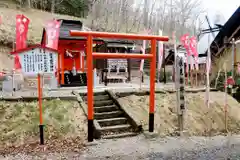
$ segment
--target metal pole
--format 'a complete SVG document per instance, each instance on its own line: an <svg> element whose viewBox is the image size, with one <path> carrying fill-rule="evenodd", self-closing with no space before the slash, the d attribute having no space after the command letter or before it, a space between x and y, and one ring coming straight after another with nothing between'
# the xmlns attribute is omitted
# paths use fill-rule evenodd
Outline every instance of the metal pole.
<svg viewBox="0 0 240 160"><path fill-rule="evenodd" d="M206 79L207 83L206 81L206 95L207 93L206 98L206 104L208 109L210 104L209 103L210 95L209 91L210 93L210 87L209 76L211 63L210 59L211 57L210 53L211 55L210 50L210 35L208 35L208 45L207 60L207 66Z"/></svg>
<svg viewBox="0 0 240 160"><path fill-rule="evenodd" d="M234 77L235 75L234 70L235 66L234 68L235 64L235 40L233 37L232 42L232 78L235 79Z"/></svg>
<svg viewBox="0 0 240 160"><path fill-rule="evenodd" d="M225 89L224 104L224 116L225 130L226 134L228 132L227 119L228 119L227 114L228 111L227 106L228 105L227 102L227 93L228 95L227 90L227 84L228 86L227 81L227 75L226 62L224 62L224 66L225 78Z"/></svg>
<svg viewBox="0 0 240 160"><path fill-rule="evenodd" d="M176 41L175 32L173 32L174 47L174 73L175 85L175 89L177 89L177 80L176 82L177 78L177 73L176 75L177 65L176 60L177 54L177 50Z"/></svg>
<svg viewBox="0 0 240 160"><path fill-rule="evenodd" d="M157 78L157 82L160 83L160 76L162 63L163 56L162 58L160 57L164 55L162 55L161 51L162 47L163 46L161 41L158 41L158 71ZM159 30L159 36L162 36L163 33L162 30Z"/></svg>
<svg viewBox="0 0 240 160"><path fill-rule="evenodd" d="M178 78L177 93L178 110L178 116L179 130L180 136L183 131L184 127L184 119L185 103L185 87L184 89L185 84L184 79L185 81L184 63L184 61L182 57L175 57L177 58L176 61L177 65L178 63L178 65L177 69L178 68L177 72L178 70L178 74L179 80Z"/></svg>

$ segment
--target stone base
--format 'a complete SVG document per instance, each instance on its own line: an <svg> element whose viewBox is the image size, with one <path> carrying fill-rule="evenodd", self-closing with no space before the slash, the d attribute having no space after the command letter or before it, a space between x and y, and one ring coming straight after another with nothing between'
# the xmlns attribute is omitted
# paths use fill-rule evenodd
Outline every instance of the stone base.
<svg viewBox="0 0 240 160"><path fill-rule="evenodd" d="M155 132L157 131L151 132L146 131L142 134L146 137L144 138L150 139L159 137L159 133Z"/></svg>
<svg viewBox="0 0 240 160"><path fill-rule="evenodd" d="M21 89L21 84L19 82L15 81L14 82L13 84L12 80L5 80L7 81L3 81L2 84L2 91L7 92L12 92L13 90L17 91Z"/></svg>
<svg viewBox="0 0 240 160"><path fill-rule="evenodd" d="M95 139L93 142L88 142L87 141L86 146L95 146L99 144L99 141L98 143Z"/></svg>

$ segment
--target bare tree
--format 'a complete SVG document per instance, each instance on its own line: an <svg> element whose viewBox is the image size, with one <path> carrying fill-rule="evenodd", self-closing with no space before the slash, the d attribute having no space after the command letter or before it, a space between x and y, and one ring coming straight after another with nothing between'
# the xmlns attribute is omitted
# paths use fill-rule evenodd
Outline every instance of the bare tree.
<svg viewBox="0 0 240 160"><path fill-rule="evenodd" d="M52 0L51 5L51 13L55 13L55 0Z"/></svg>
<svg viewBox="0 0 240 160"><path fill-rule="evenodd" d="M148 10L149 6L148 4L149 0L144 0L144 7L143 16L144 22L143 23L145 28L148 28L148 17L149 17L148 13L149 9Z"/></svg>
<svg viewBox="0 0 240 160"><path fill-rule="evenodd" d="M89 10L89 14L88 19L92 19L90 23L91 28L97 28L101 30L107 31L122 32L138 32L144 29L150 28L153 32L157 33L159 29L163 30L165 35L171 35L173 31L176 31L176 36L178 37L184 33L190 31L196 35L197 30L196 21L202 12L201 0L154 0L150 2L149 0L143 0L139 1L134 5L134 1L124 0L95 0L91 5L91 9Z"/></svg>
<svg viewBox="0 0 240 160"><path fill-rule="evenodd" d="M31 0L27 0L28 6L30 9L31 7Z"/></svg>
<svg viewBox="0 0 240 160"><path fill-rule="evenodd" d="M198 16L201 12L201 1L199 0L174 0L175 6L179 6L180 7L176 7L176 12L174 16L176 16L178 20L180 27L179 25L180 31L181 36L185 31L185 30L187 23L189 23L193 17L197 15Z"/></svg>

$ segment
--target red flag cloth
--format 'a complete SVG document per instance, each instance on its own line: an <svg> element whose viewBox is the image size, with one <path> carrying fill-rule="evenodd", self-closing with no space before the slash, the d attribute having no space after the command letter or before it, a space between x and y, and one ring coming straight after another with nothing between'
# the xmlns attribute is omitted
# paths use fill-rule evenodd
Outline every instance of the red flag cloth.
<svg viewBox="0 0 240 160"><path fill-rule="evenodd" d="M48 21L45 27L46 33L46 47L52 48L57 50L58 48L59 31L60 30L61 22L62 21L58 21L54 19L55 20L52 20Z"/></svg>
<svg viewBox="0 0 240 160"><path fill-rule="evenodd" d="M230 85L234 85L235 83L234 79L231 77L230 76L227 80L227 84Z"/></svg>
<svg viewBox="0 0 240 160"><path fill-rule="evenodd" d="M22 15L16 15L16 50L22 49L27 47L26 41L27 39L28 28L30 20L28 18L21 14Z"/></svg>
<svg viewBox="0 0 240 160"><path fill-rule="evenodd" d="M195 38L194 36L190 38L190 41L189 46L192 53L196 58L198 56L197 49L197 45L196 36Z"/></svg>
<svg viewBox="0 0 240 160"><path fill-rule="evenodd" d="M15 55L14 62L14 69L18 70L22 69L22 68L19 57L18 55Z"/></svg>
<svg viewBox="0 0 240 160"><path fill-rule="evenodd" d="M231 77L229 77L226 81L226 83L225 82L224 86L225 88L227 83L227 86L231 85L231 86L235 85L235 80Z"/></svg>
<svg viewBox="0 0 240 160"><path fill-rule="evenodd" d="M191 53L194 57L195 65L195 66L198 71L198 59L197 44L196 37L194 36L190 38L190 41L189 45Z"/></svg>
<svg viewBox="0 0 240 160"><path fill-rule="evenodd" d="M0 26L2 23L2 16L0 16Z"/></svg>
<svg viewBox="0 0 240 160"><path fill-rule="evenodd" d="M187 52L187 55L190 56L191 54L189 51L189 34L187 34L189 33L185 34L181 37L181 41L183 45Z"/></svg>

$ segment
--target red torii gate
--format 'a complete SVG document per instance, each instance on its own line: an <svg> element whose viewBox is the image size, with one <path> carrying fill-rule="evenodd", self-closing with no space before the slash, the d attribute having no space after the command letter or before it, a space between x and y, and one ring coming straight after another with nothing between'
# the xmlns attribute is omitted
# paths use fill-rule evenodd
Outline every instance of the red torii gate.
<svg viewBox="0 0 240 160"><path fill-rule="evenodd" d="M71 36L78 37L82 36L87 37L87 54L86 52L87 58L87 82L91 82L92 83L87 83L87 87L88 117L88 141L91 142L93 141L93 121L94 117L93 98L93 58L98 59L114 58L119 59L117 58L128 59L134 58L139 59L149 59L151 60L150 67L151 72L150 75L150 87L149 110L149 132L153 132L154 130L154 121L155 99L155 87L156 65L156 53L157 41L167 41L170 39L167 37L162 36L146 35L128 34L118 33L96 32L86 32L71 30L70 33ZM96 38L94 37L105 38L113 38L137 40L150 40L151 42L151 50L150 54L136 54L116 53L97 53L93 52L92 46L93 44L93 38Z"/></svg>

